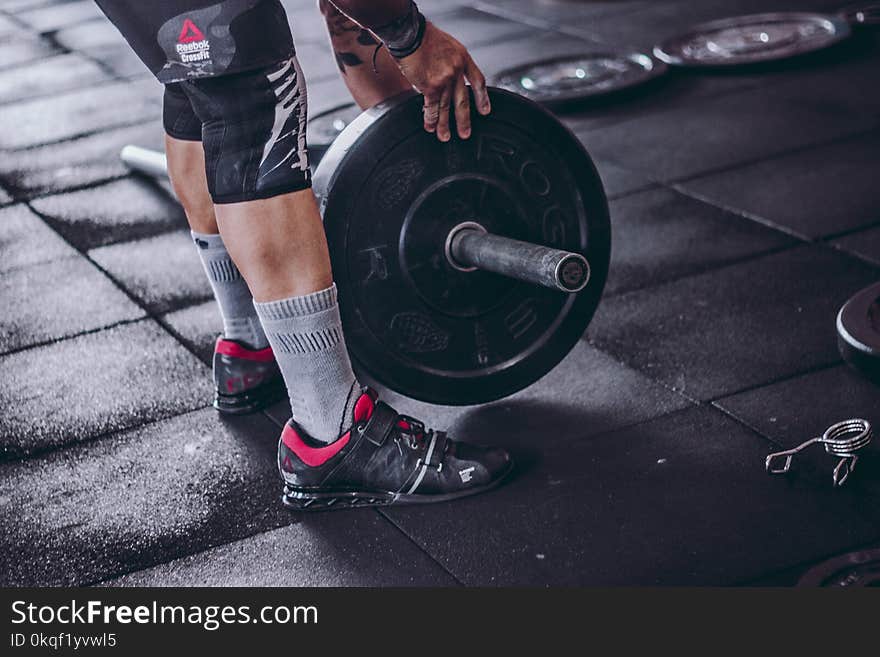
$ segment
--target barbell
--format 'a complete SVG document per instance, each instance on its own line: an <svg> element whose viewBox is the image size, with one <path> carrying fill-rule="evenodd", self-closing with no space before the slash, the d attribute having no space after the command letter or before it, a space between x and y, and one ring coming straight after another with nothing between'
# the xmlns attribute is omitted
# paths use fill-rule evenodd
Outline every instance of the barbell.
<svg viewBox="0 0 880 657"><path fill-rule="evenodd" d="M610 260L610 226L606 196L591 158L576 137L548 111L516 94L492 88L492 115L472 117L472 138L441 143L422 128L422 99L410 91L365 111L341 132L322 159L312 182L323 216L349 351L356 369L382 384L414 398L435 403L461 405L488 402L522 390L555 367L581 338L599 303ZM164 154L127 145L121 157L131 169L153 176L168 176Z"/></svg>

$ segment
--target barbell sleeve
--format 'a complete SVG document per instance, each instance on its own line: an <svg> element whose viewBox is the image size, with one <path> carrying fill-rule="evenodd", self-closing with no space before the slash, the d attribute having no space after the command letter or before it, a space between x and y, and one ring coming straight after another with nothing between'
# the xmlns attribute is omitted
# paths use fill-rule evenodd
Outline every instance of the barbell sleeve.
<svg viewBox="0 0 880 657"><path fill-rule="evenodd" d="M124 164L134 171L158 178L168 177L167 162L166 157L164 153L143 148L131 145L127 145L121 150L120 157Z"/></svg>
<svg viewBox="0 0 880 657"><path fill-rule="evenodd" d="M461 269L477 269L491 272L523 281L571 293L581 291L587 284L590 277L590 267L586 258L579 254L517 240L489 233L479 228L466 227L450 233L447 254L452 264Z"/></svg>

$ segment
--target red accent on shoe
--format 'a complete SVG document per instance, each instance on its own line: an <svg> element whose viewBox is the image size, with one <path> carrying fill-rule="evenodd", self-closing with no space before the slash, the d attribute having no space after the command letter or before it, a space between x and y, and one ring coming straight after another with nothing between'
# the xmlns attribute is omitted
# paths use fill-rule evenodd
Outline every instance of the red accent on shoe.
<svg viewBox="0 0 880 657"><path fill-rule="evenodd" d="M261 350L250 350L236 342L230 341L221 337L217 339L215 347L215 353L241 359L259 362L272 362L275 358L271 347L267 347Z"/></svg>
<svg viewBox="0 0 880 657"><path fill-rule="evenodd" d="M368 393L363 393L354 406L354 422L358 423L366 421L371 417L375 406L375 399Z"/></svg>
<svg viewBox="0 0 880 657"><path fill-rule="evenodd" d="M291 425L286 424L282 434L282 441L285 446L296 454L299 459L308 466L314 467L321 466L339 453L350 440L350 430L333 443L320 447L313 447L306 444Z"/></svg>
<svg viewBox="0 0 880 657"><path fill-rule="evenodd" d="M322 465L338 454L349 442L351 435L350 429L333 443L319 447L314 447L306 444L292 425L286 424L282 433L282 441L285 446L296 454L299 459L308 466L315 467ZM372 416L375 406L376 393L369 391L361 395L356 403L353 414L355 424L365 422Z"/></svg>

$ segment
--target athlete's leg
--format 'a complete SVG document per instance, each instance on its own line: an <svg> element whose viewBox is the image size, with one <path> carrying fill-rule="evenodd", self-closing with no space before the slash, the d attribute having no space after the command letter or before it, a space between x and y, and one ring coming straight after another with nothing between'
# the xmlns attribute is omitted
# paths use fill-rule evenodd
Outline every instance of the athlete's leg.
<svg viewBox="0 0 880 657"><path fill-rule="evenodd" d="M254 296L255 306L287 386L294 420L315 440L326 442L335 440L360 393L345 346L325 235L317 203L312 191L305 140L307 97L305 83L295 56L272 66L236 75L185 83L184 88L203 124L203 143L206 156L207 185L215 205L214 211L223 241Z"/></svg>
<svg viewBox="0 0 880 657"><path fill-rule="evenodd" d="M251 292L235 266L220 236L205 173L206 167L204 151L201 141L202 126L180 84L166 85L163 106L163 120L169 177L176 196L182 205L198 252L218 304L224 325L223 338L237 342L251 350L264 350L268 343L254 308ZM228 385L218 379L218 385L229 393Z"/></svg>
<svg viewBox="0 0 880 657"><path fill-rule="evenodd" d="M337 439L351 414L360 392L346 349L323 227L316 200L311 188L271 198L215 206L221 232L235 260L254 293L256 307L286 383L294 420L313 439L328 443Z"/></svg>
<svg viewBox="0 0 880 657"><path fill-rule="evenodd" d="M187 220L192 231L202 234L219 234L213 203L207 187L204 152L201 141L177 139L166 133L165 138L165 150L170 181L176 196L183 207Z"/></svg>
<svg viewBox="0 0 880 657"><path fill-rule="evenodd" d="M334 54L343 79L356 103L363 109L373 106L395 95L412 88L386 49L380 47L380 43L373 34L356 23L342 13L329 0L319 0L319 7L325 18Z"/></svg>
<svg viewBox="0 0 880 657"><path fill-rule="evenodd" d="M275 197L231 204L219 204L215 208L220 231L234 260L247 281L256 301L261 302L305 295L328 288L333 282L326 239L316 200L311 188Z"/></svg>

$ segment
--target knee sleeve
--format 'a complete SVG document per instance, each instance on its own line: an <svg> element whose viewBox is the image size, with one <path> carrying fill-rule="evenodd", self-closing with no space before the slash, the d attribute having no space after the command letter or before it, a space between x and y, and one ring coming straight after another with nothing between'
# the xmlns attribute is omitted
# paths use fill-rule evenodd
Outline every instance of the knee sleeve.
<svg viewBox="0 0 880 657"><path fill-rule="evenodd" d="M296 56L265 68L221 77L183 82L181 85L202 125L202 138L206 161L208 188L215 203L233 203L271 197L308 188L311 184L306 141L307 97L305 82Z"/></svg>
<svg viewBox="0 0 880 657"><path fill-rule="evenodd" d="M179 83L166 85L163 100L163 124L165 132L170 136L176 139L188 141L200 141L202 137L202 122L196 115L188 98Z"/></svg>

